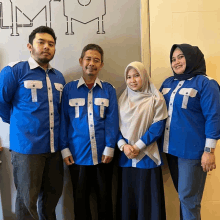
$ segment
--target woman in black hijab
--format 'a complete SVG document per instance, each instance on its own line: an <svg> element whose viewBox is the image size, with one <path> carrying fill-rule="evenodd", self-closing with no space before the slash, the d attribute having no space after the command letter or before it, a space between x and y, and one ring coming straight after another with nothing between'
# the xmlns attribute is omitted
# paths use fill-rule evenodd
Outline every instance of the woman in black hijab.
<svg viewBox="0 0 220 220"><path fill-rule="evenodd" d="M171 49L170 56L171 67L173 71L174 76L170 77L162 83L161 90L167 103L168 113L163 140L163 150L166 154L171 175L176 189L179 195L181 210L181 219L188 220L198 220L201 218L200 213L202 195L204 189L207 172L216 168L214 151L218 139L220 139L220 99L219 86L217 82L206 75L206 69L204 56L198 47L187 44L174 44Z"/></svg>

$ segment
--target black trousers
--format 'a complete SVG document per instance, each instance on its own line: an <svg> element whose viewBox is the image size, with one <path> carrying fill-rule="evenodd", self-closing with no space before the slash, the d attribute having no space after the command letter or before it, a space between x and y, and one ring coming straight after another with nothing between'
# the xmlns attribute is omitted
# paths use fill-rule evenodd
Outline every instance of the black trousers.
<svg viewBox="0 0 220 220"><path fill-rule="evenodd" d="M74 164L69 167L72 182L73 190L74 204L75 220L92 220L92 217L90 207L90 197L91 189L93 186L97 197L97 206L98 220L113 220L112 195L112 163L109 164L101 164L89 166L79 165Z"/></svg>

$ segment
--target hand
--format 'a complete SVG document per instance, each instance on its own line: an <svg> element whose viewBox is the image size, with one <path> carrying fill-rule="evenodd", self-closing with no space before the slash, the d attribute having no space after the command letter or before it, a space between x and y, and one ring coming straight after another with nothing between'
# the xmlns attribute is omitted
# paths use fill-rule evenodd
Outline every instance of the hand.
<svg viewBox="0 0 220 220"><path fill-rule="evenodd" d="M0 152L3 151L3 147L0 146Z"/></svg>
<svg viewBox="0 0 220 220"><path fill-rule="evenodd" d="M64 158L64 161L67 166L74 164L74 161L72 156L67 156L69 157Z"/></svg>
<svg viewBox="0 0 220 220"><path fill-rule="evenodd" d="M206 172L212 171L212 170L216 168L215 157L214 153L212 153L204 152L201 159L201 166L203 167L203 171Z"/></svg>
<svg viewBox="0 0 220 220"><path fill-rule="evenodd" d="M138 156L140 152L140 149L135 145L133 145L133 149L134 151L132 152Z"/></svg>
<svg viewBox="0 0 220 220"><path fill-rule="evenodd" d="M128 144L127 143L124 147L124 150L123 150L128 159L133 159L138 156L138 155L140 151L135 145L133 146L132 146Z"/></svg>
<svg viewBox="0 0 220 220"><path fill-rule="evenodd" d="M111 162L113 158L113 157L108 156L104 155L102 155L102 163L106 163L107 164Z"/></svg>

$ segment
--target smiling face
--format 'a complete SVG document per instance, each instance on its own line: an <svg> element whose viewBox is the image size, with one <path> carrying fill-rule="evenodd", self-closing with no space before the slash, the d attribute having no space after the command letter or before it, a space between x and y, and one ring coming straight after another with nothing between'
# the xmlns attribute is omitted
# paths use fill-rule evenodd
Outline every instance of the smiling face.
<svg viewBox="0 0 220 220"><path fill-rule="evenodd" d="M50 34L44 33L37 33L33 41L33 44L28 43L27 47L31 53L32 58L41 66L44 68L47 68L49 61L53 59L55 52L55 43L54 39Z"/></svg>
<svg viewBox="0 0 220 220"><path fill-rule="evenodd" d="M79 59L79 62L82 67L83 71L83 78L87 80L91 79L95 79L100 71L104 64L101 60L101 54L96 50L87 50L85 53L84 57Z"/></svg>
<svg viewBox="0 0 220 220"><path fill-rule="evenodd" d="M142 81L141 77L137 70L133 68L131 69L127 72L127 75L126 82L129 88L134 91L137 91L141 89L143 84Z"/></svg>
<svg viewBox="0 0 220 220"><path fill-rule="evenodd" d="M177 47L174 51L172 57L171 66L173 70L176 74L183 74L186 68L186 60L184 55L182 51Z"/></svg>

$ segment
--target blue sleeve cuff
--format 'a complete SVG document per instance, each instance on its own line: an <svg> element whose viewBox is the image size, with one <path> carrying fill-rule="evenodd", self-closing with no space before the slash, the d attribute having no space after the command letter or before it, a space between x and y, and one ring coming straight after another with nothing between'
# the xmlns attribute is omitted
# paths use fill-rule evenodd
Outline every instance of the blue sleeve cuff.
<svg viewBox="0 0 220 220"><path fill-rule="evenodd" d="M70 152L69 148L66 148L61 151L61 152L63 159L67 157L72 156L71 152Z"/></svg>
<svg viewBox="0 0 220 220"><path fill-rule="evenodd" d="M106 146L104 150L103 155L113 157L114 155L114 148L108 147Z"/></svg>
<svg viewBox="0 0 220 220"><path fill-rule="evenodd" d="M213 139L206 138L206 140L205 147L212 148L216 148L217 140Z"/></svg>

